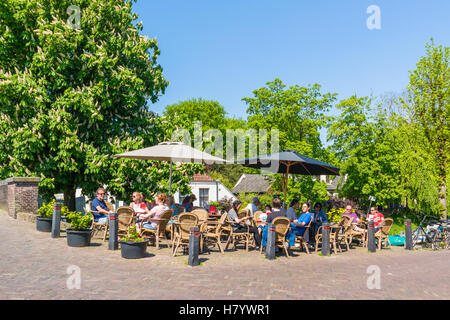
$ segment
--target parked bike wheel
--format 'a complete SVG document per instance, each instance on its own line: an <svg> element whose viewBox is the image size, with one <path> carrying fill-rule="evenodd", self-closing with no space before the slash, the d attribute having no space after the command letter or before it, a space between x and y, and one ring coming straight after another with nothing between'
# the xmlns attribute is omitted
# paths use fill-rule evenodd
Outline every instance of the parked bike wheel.
<svg viewBox="0 0 450 320"><path fill-rule="evenodd" d="M444 249L446 246L445 238L442 236L441 236L440 232L437 232L435 235L432 245L432 248L433 250Z"/></svg>

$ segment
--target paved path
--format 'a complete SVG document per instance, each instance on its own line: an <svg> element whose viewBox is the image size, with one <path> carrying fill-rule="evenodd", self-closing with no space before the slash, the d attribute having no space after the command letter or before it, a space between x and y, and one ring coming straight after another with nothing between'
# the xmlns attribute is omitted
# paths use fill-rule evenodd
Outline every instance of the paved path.
<svg viewBox="0 0 450 320"><path fill-rule="evenodd" d="M290 259L281 256L271 262L257 251L246 252L242 249L221 255L216 248L209 254L201 255L202 265L195 267L187 266L187 256L171 257L170 250L164 247L158 251L152 246L148 247L148 257L137 260L122 259L119 251L109 251L106 242L93 238L91 247L77 248L67 247L66 238L52 239L49 233L36 232L34 224L15 220L0 211L0 299L205 299L370 299L450 299L450 280L448 271L450 266L450 251L436 251L420 250L411 252L398 247L370 253L360 247L329 257L295 251ZM80 289L68 289L67 283L70 276L67 271L70 266L78 266L81 273ZM380 289L368 289L367 283L377 284L368 278L375 274L367 267L376 265L380 272Z"/></svg>

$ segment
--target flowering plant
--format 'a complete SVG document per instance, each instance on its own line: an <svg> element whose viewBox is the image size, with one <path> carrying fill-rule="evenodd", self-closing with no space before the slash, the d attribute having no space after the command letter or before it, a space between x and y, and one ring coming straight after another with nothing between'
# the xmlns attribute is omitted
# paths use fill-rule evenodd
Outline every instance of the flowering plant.
<svg viewBox="0 0 450 320"><path fill-rule="evenodd" d="M127 237L123 237L122 236L121 241L130 242L142 242L146 240L136 231L136 226L130 226L128 230L128 235Z"/></svg>

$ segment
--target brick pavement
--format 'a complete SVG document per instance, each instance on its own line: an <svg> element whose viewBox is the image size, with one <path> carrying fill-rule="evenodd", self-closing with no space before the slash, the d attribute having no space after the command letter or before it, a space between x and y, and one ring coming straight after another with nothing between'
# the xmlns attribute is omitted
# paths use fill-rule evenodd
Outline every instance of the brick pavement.
<svg viewBox="0 0 450 320"><path fill-rule="evenodd" d="M78 248L68 247L63 232L62 238L52 239L49 233L36 232L34 224L12 219L5 212L0 212L0 299L202 299L206 300L249 299L450 299L450 283L449 279L450 251L436 251L420 250L411 252L397 247L371 253L360 247L328 258L314 253L307 256L304 252L293 251L294 256L289 259L282 255L271 262L256 250L246 253L244 249L229 251L222 256L215 247L212 252L200 255L202 265L195 267L187 266L187 256L172 257L170 249L164 247L157 251L153 245L148 247L148 255L145 259L129 260L121 258L120 251L108 251L107 242L94 238L90 247ZM81 271L81 289L67 289L67 267L77 265ZM371 265L377 265L380 270L380 290L367 288L368 273L367 268Z"/></svg>

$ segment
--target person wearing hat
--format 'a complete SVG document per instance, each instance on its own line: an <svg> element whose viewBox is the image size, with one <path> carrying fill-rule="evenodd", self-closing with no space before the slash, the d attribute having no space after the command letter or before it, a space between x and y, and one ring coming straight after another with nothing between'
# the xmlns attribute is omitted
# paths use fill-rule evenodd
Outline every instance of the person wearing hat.
<svg viewBox="0 0 450 320"><path fill-rule="evenodd" d="M255 196L252 200L252 202L247 205L245 209L248 209L250 212L250 216L254 217L255 212L259 210L262 211L260 208L261 208L261 203L258 197Z"/></svg>
<svg viewBox="0 0 450 320"><path fill-rule="evenodd" d="M185 209L185 212L191 212L193 209L193 203L196 199L196 196L193 194L191 194L187 196L183 199L182 205Z"/></svg>

